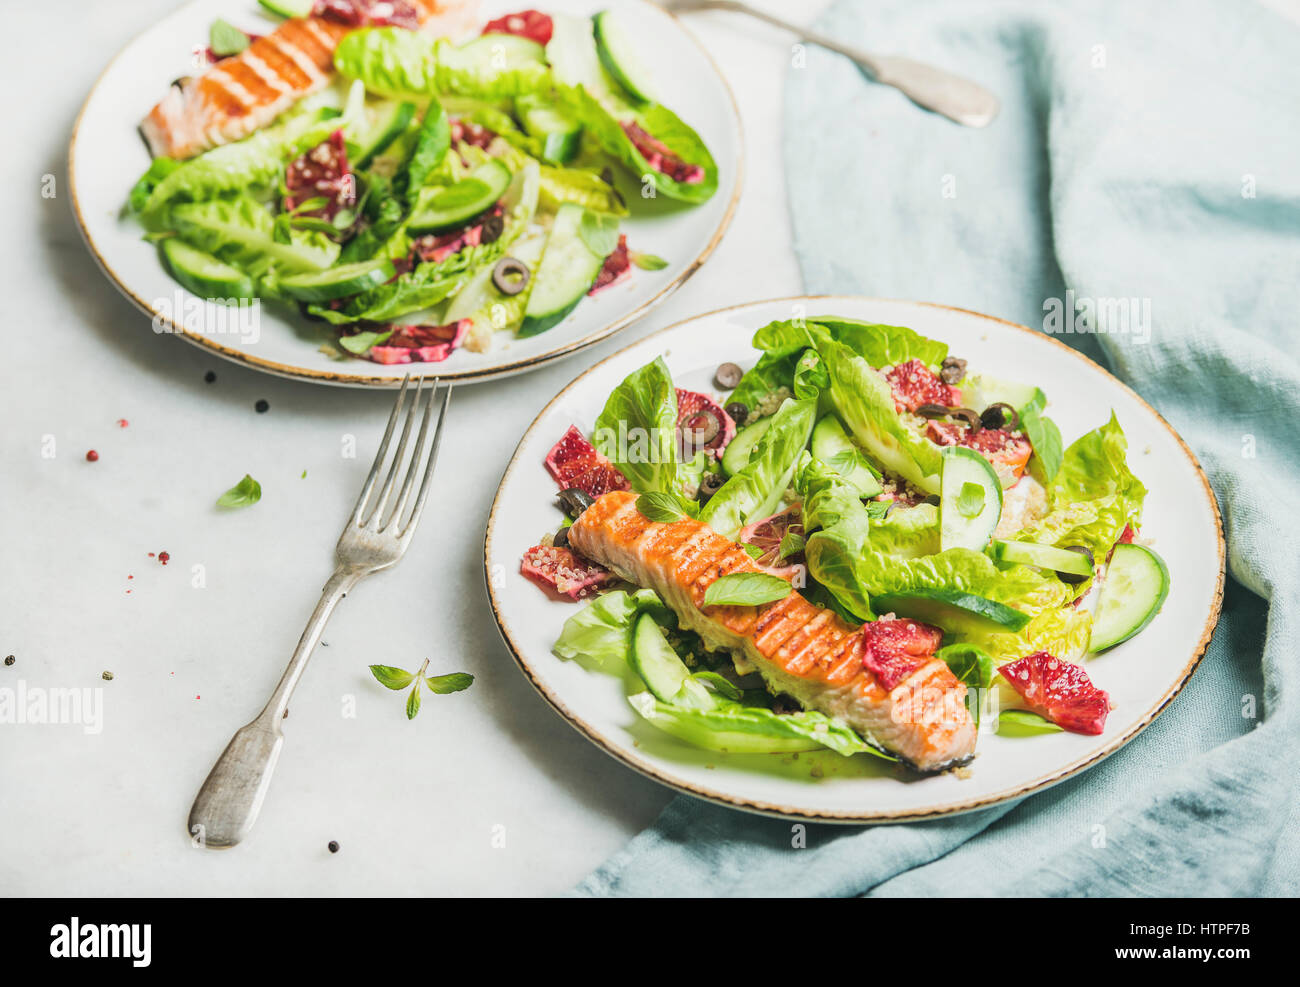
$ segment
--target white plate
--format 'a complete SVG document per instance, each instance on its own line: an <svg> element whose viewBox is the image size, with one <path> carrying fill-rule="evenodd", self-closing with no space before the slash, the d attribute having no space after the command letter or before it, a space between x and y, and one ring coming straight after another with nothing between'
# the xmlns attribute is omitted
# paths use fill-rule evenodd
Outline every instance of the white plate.
<svg viewBox="0 0 1300 987"><path fill-rule="evenodd" d="M321 326L275 306L263 306L256 331L228 325L216 307L189 297L163 270L155 248L142 240L138 222L120 215L130 189L150 161L136 126L177 77L193 73L193 46L206 43L210 24L218 16L256 33L268 33L276 23L252 0L195 0L146 30L114 58L89 95L74 130L69 155L69 175L75 213L90 250L117 287L150 316L158 332L181 332L184 338L232 360L279 375L350 386L396 386L407 372L425 367L445 380L477 381L517 374L571 354L637 321L693 274L716 248L731 219L740 193L743 143L738 112L730 90L710 56L678 20L646 0L554 0L538 5L550 12L587 16L599 9L616 9L654 59L660 101L672 108L703 137L719 168L719 188L706 204L691 207L661 198L631 203L638 214L622 223L631 248L666 258L669 266L656 272L633 270L633 279L585 300L565 322L535 337L515 341L501 332L488 352L480 354L460 349L444 362L427 365L385 366L362 360L335 361L318 349L329 336ZM518 0L486 0L474 24L520 8ZM169 317L176 311L183 313L180 328ZM197 307L186 318L186 301Z"/></svg>
<svg viewBox="0 0 1300 987"><path fill-rule="evenodd" d="M1134 392L1079 353L1041 333L978 313L914 302L828 296L759 302L698 316L645 338L584 372L547 405L523 437L502 479L486 532L485 559L489 597L504 640L530 681L569 722L614 757L675 789L748 810L830 821L877 822L918 819L971 810L1042 789L1099 762L1144 729L1180 690L1198 665L1218 618L1223 587L1224 545L1218 506L1198 462L1172 428ZM1172 589L1161 611L1139 636L1086 663L1092 680L1111 695L1114 708L1100 737L1061 733L1015 739L982 732L970 773L918 778L866 755L846 759L831 752L791 756L718 754L691 748L644 723L627 704L621 680L554 657L550 650L565 620L579 605L553 601L519 571L520 555L562 519L553 502L556 485L543 466L544 455L571 423L589 432L610 391L630 372L662 353L679 386L712 392L711 374L725 360L750 365L757 355L749 343L755 329L777 319L833 315L911 327L946 342L976 370L1041 386L1050 397L1049 410L1067 442L1104 423L1113 407L1129 440L1129 463L1148 489L1142 531L1169 565Z"/></svg>

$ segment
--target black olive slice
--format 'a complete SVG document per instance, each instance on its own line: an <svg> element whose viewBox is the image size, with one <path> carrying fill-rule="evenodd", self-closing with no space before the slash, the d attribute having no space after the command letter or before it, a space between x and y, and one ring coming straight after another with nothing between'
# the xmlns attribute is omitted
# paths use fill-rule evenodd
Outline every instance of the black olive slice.
<svg viewBox="0 0 1300 987"><path fill-rule="evenodd" d="M955 385L964 379L966 372L967 360L950 356L942 362L940 377L946 384Z"/></svg>
<svg viewBox="0 0 1300 987"><path fill-rule="evenodd" d="M748 420L749 414L749 407L742 402L730 402L724 409L737 425L743 425Z"/></svg>
<svg viewBox="0 0 1300 987"><path fill-rule="evenodd" d="M683 428L683 440L692 447L699 447L705 445L718 435L722 427L721 423L713 412L706 408L702 408L689 419L688 427ZM703 425L698 424L701 419L705 420Z"/></svg>
<svg viewBox="0 0 1300 987"><path fill-rule="evenodd" d="M1085 581L1092 577L1068 573L1058 572L1057 575L1061 581L1071 585L1076 585ZM1086 557L1095 569L1095 558L1093 552L1085 546L1066 546L1065 550L1077 553Z"/></svg>
<svg viewBox="0 0 1300 987"><path fill-rule="evenodd" d="M528 284L530 277L530 272L526 264L513 257L503 257L496 265L493 270L492 279L496 287L504 294L512 296L521 292Z"/></svg>
<svg viewBox="0 0 1300 987"><path fill-rule="evenodd" d="M1011 431L1017 431L1020 426L1020 418L1018 413L1012 405L1004 402L998 402L988 406L980 415L981 424L987 429L1000 429L1005 428Z"/></svg>
<svg viewBox="0 0 1300 987"><path fill-rule="evenodd" d="M556 547L564 548L568 546L568 540L569 526L565 525L560 528L553 537L552 543Z"/></svg>
<svg viewBox="0 0 1300 987"><path fill-rule="evenodd" d="M714 382L715 386L722 390L731 390L737 386L743 376L743 369L734 362L725 362L718 367L715 373Z"/></svg>
<svg viewBox="0 0 1300 987"><path fill-rule="evenodd" d="M575 519L594 503L594 498L579 488L574 487L564 489L559 492L558 497L565 512Z"/></svg>
<svg viewBox="0 0 1300 987"><path fill-rule="evenodd" d="M699 499L703 502L705 502L718 492L726 481L720 474L714 473L708 473L702 478L699 491Z"/></svg>

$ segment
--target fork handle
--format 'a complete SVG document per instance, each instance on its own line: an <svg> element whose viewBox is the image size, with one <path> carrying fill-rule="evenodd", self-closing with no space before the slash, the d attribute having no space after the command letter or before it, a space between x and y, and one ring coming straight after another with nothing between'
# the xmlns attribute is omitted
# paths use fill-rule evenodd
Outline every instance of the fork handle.
<svg viewBox="0 0 1300 987"><path fill-rule="evenodd" d="M194 843L212 849L223 849L235 846L248 834L260 811L284 740L281 725L292 694L334 608L365 573L340 564L324 587L321 597L271 698L258 716L236 732L204 781L190 811L188 827Z"/></svg>
<svg viewBox="0 0 1300 987"><path fill-rule="evenodd" d="M699 10L718 10L743 13L802 37L806 41L842 55L854 61L879 83L897 89L918 105L965 126L980 127L988 125L998 114L1001 103L991 91L974 81L925 63L904 57L872 55L859 48L845 44L827 35L802 27L736 0L678 0L671 6L674 11Z"/></svg>

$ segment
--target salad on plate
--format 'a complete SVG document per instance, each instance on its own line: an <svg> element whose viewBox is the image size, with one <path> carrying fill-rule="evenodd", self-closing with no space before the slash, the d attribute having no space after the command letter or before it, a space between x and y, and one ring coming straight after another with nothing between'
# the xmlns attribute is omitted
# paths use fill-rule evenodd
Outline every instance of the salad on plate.
<svg viewBox="0 0 1300 987"><path fill-rule="evenodd" d="M1087 658L1132 638L1154 618L1170 590L1167 567L1139 537L1146 489L1128 466L1125 434L1115 415L1065 446L1040 386L998 378L911 329L826 316L773 322L752 337L760 356L747 372L733 362L717 367L714 394L678 388L662 356L631 373L612 393L596 421L561 434L544 462L557 487L557 527L524 553L520 569L556 599L583 604L567 620L553 650L558 657L625 678L630 705L642 719L688 744L723 753L783 753L823 749L892 759L922 774L962 768L974 757L980 729L1020 736L1066 731L1095 736L1104 731L1111 700L1086 667Z"/></svg>
<svg viewBox="0 0 1300 987"><path fill-rule="evenodd" d="M177 81L140 127L155 158L131 190L128 205L174 280L197 297L232 305L256 299L294 308L324 328L331 354L388 364L444 361L457 347L483 353L501 333L527 338L563 322L587 298L667 262L628 243L619 223L646 200L664 198L687 208L709 200L719 184L716 163L696 132L660 102L630 30L608 10L589 18L527 10L492 20L466 41L451 41L471 4L408 0L262 0L263 6L290 19L260 38L221 20L213 23L204 73Z"/></svg>

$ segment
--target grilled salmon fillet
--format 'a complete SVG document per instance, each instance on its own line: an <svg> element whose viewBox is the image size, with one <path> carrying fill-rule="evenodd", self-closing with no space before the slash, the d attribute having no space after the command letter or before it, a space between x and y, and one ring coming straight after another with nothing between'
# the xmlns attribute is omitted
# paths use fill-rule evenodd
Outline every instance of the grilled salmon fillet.
<svg viewBox="0 0 1300 987"><path fill-rule="evenodd" d="M856 628L828 609L815 606L796 591L779 601L758 606L703 606L707 588L723 575L762 571L739 545L692 518L668 523L651 522L636 509L636 493L618 490L601 496L569 529L568 541L577 551L639 585L654 589L688 628L697 632L711 649L727 649L759 671L771 692L790 695L802 705L840 719L875 743L897 755L919 771L932 772L963 763L972 757L977 733L964 703L966 690L943 661L933 655L937 632L927 654L893 653L882 661L876 651L886 620ZM897 621L899 630L919 630L914 623Z"/></svg>
<svg viewBox="0 0 1300 987"><path fill-rule="evenodd" d="M219 61L200 76L178 80L138 127L152 154L182 160L216 146L242 139L272 121L299 99L324 87L334 77L333 54L340 40L355 28L324 17L289 18L270 34L255 39L242 53ZM452 35L464 30L477 5L477 0L409 0L420 18L422 30L439 35Z"/></svg>

